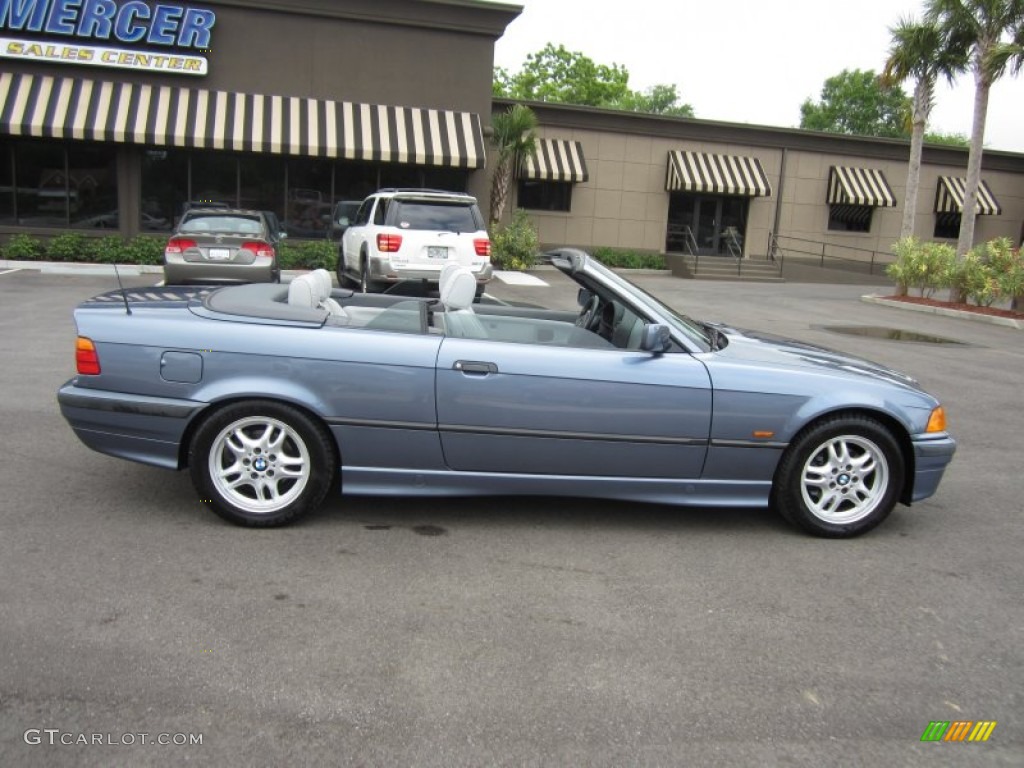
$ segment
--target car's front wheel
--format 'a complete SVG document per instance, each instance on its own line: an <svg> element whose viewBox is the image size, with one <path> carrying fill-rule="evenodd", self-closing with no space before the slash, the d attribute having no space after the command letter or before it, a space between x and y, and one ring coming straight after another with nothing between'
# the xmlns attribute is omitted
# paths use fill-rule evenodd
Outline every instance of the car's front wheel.
<svg viewBox="0 0 1024 768"><path fill-rule="evenodd" d="M904 477L903 456L891 430L873 418L860 415L838 415L820 420L798 436L785 453L777 469L771 495L771 506L792 523L815 535L834 538L855 536L874 528L890 514L898 498Z"/></svg>
<svg viewBox="0 0 1024 768"><path fill-rule="evenodd" d="M319 506L333 483L336 472L333 443L324 427L296 408L268 400L254 400L232 404L216 412L199 426L190 444L189 461L193 482L202 500L210 504L218 515L235 524L258 527L282 525Z"/></svg>

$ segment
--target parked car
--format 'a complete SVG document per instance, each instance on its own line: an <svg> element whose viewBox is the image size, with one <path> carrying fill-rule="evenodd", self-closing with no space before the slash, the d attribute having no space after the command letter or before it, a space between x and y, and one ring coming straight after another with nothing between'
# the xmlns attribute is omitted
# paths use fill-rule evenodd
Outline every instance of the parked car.
<svg viewBox="0 0 1024 768"><path fill-rule="evenodd" d="M164 256L164 283L168 285L196 282L280 282L280 270L277 252L284 237L274 216L263 211L215 208L191 208L184 213L175 231L168 241Z"/></svg>
<svg viewBox="0 0 1024 768"><path fill-rule="evenodd" d="M342 236L355 218L363 201L338 201L332 210L330 222L326 230L326 236L338 250L338 266L344 264L342 254ZM339 280L343 277L342 271L338 270Z"/></svg>
<svg viewBox="0 0 1024 768"><path fill-rule="evenodd" d="M477 295L483 292L484 285L492 278L491 245L484 221L475 198L467 194L423 189L383 189L368 197L361 205L342 236L337 272L339 285L354 284L363 292L374 291L398 282L413 279L437 283L442 268L449 263L462 264L473 273L477 281Z"/></svg>
<svg viewBox="0 0 1024 768"><path fill-rule="evenodd" d="M955 450L941 405L906 375L864 360L796 341L689 319L576 249L550 253L553 277L573 280L579 311L473 302L478 277L463 266L448 266L440 277L440 300L334 290L326 269L301 276L286 286L252 285L207 289L163 288L106 293L77 308L77 374L57 393L61 411L81 441L96 451L169 469L189 469L199 496L214 512L235 523L257 527L284 524L317 507L333 488L354 495L564 495L716 507L771 507L810 533L831 537L855 536L879 524L899 501L907 505L932 496Z"/></svg>

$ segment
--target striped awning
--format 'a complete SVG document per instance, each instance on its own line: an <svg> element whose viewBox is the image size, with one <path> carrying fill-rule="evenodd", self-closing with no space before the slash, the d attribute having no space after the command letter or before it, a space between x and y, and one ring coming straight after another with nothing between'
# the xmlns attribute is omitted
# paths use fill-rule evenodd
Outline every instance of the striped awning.
<svg viewBox="0 0 1024 768"><path fill-rule="evenodd" d="M943 176L939 178L936 194L935 213L962 213L967 179ZM985 182L981 180L979 184L975 209L977 215L1001 215L1001 208L998 202Z"/></svg>
<svg viewBox="0 0 1024 768"><path fill-rule="evenodd" d="M832 166L830 171L827 202L832 205L842 205L884 207L895 207L897 203L894 195L882 172L876 169L854 167Z"/></svg>
<svg viewBox="0 0 1024 768"><path fill-rule="evenodd" d="M581 143L576 141L548 139L536 139L536 151L524 159L519 175L521 179L563 182L585 182L589 179Z"/></svg>
<svg viewBox="0 0 1024 768"><path fill-rule="evenodd" d="M2 73L0 79L0 134L266 153L480 169L485 166L485 150L479 116L472 113L330 101L326 100L23 74Z"/></svg>
<svg viewBox="0 0 1024 768"><path fill-rule="evenodd" d="M669 156L666 186L667 191L683 191L751 196L771 196L771 186L759 161L753 157L703 153L686 151L670 151Z"/></svg>

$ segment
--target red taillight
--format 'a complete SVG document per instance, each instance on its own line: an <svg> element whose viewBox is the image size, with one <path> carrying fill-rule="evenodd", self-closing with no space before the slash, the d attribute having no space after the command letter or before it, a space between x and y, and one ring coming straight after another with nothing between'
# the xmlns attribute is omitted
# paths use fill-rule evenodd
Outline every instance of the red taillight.
<svg viewBox="0 0 1024 768"><path fill-rule="evenodd" d="M254 241L243 242L241 248L247 250L254 252L258 256L263 256L273 258L275 254L275 252L272 246L266 243Z"/></svg>
<svg viewBox="0 0 1024 768"><path fill-rule="evenodd" d="M97 375L101 373L98 355L94 344L89 338L78 336L76 344L76 365L78 374L91 375Z"/></svg>
<svg viewBox="0 0 1024 768"><path fill-rule="evenodd" d="M197 245L196 241L190 239L176 237L170 239L165 248L165 253L172 254L179 254L190 248L195 248Z"/></svg>
<svg viewBox="0 0 1024 768"><path fill-rule="evenodd" d="M491 242L485 238L473 240L476 255L491 257Z"/></svg>
<svg viewBox="0 0 1024 768"><path fill-rule="evenodd" d="M377 249L381 252L396 252L400 249L402 242L402 236L395 234L377 234Z"/></svg>

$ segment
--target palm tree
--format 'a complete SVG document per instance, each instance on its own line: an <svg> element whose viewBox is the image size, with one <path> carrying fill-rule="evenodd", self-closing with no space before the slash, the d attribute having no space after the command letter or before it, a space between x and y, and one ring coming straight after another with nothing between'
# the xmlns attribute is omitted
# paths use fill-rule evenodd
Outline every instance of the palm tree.
<svg viewBox="0 0 1024 768"><path fill-rule="evenodd" d="M963 258L973 245L976 211L977 190L979 186L985 126L990 88L1008 69L1015 76L1024 64L1024 0L927 0L925 20L939 23L950 50L959 50L968 56L976 87L973 120L964 201L957 250L958 258Z"/></svg>
<svg viewBox="0 0 1024 768"><path fill-rule="evenodd" d="M494 116L492 120L493 132L491 141L498 153L497 161L492 175L490 209L490 223L492 229L501 220L508 197L508 193L513 174L524 157L535 151L537 119L534 111L525 105L517 104L512 106L505 112Z"/></svg>
<svg viewBox="0 0 1024 768"><path fill-rule="evenodd" d="M966 61L962 53L948 48L938 25L933 22L918 22L908 16L900 20L896 26L890 28L892 42L882 75L883 84L893 86L909 78L915 79L911 116L912 130L901 238L913 237L920 182L921 158L926 127L934 102L934 89L937 79L941 76L951 83L957 74L966 68Z"/></svg>

